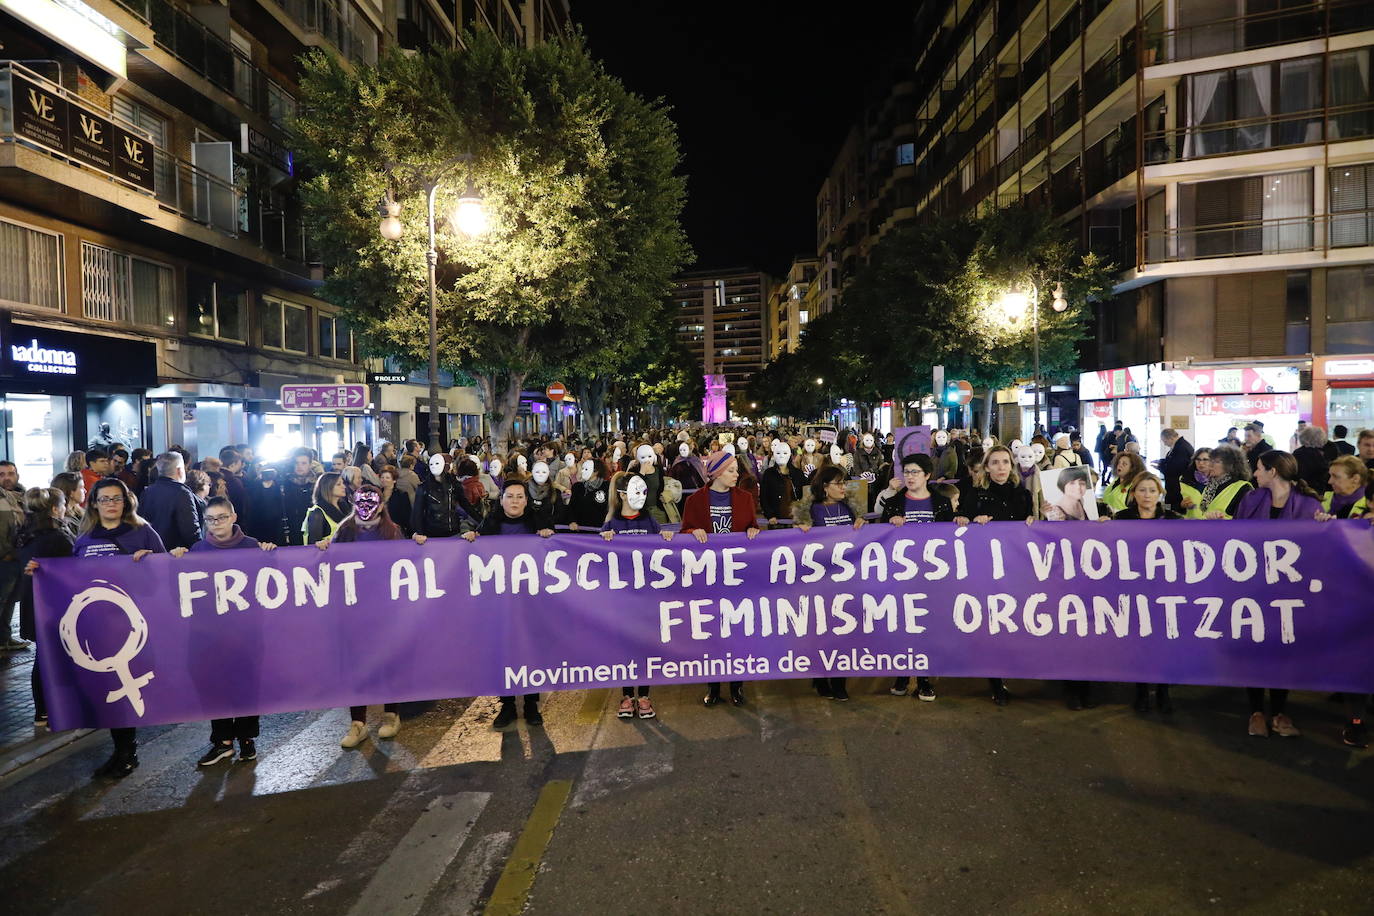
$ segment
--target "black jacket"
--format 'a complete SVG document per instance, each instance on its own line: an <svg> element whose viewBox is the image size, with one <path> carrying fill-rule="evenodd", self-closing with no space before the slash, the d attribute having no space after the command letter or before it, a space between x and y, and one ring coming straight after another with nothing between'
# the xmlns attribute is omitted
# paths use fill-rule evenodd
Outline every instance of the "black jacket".
<svg viewBox="0 0 1374 916"><path fill-rule="evenodd" d="M990 480L986 489L971 485L961 490L958 516L972 520L985 515L996 521L1024 521L1033 515L1033 502L1031 493L1016 480L1015 469L1012 480L1000 485Z"/></svg>
<svg viewBox="0 0 1374 916"><path fill-rule="evenodd" d="M62 525L52 528L36 528L26 524L16 538L17 558L21 572L30 560L46 558L69 557L73 555L73 540L67 530ZM20 606L20 635L22 639L33 640L37 638L34 611L34 598L33 577L21 573L18 594Z"/></svg>
<svg viewBox="0 0 1374 916"><path fill-rule="evenodd" d="M239 511L243 531L257 540L282 545L290 543L286 536L283 490L279 481L270 487L265 487L261 479L255 479L246 484L248 495L246 509Z"/></svg>
<svg viewBox="0 0 1374 916"><path fill-rule="evenodd" d="M1174 444L1161 466L1165 482L1165 502L1172 507L1178 507L1181 502L1180 482L1189 472L1192 467L1194 448L1185 438L1180 437Z"/></svg>
<svg viewBox="0 0 1374 916"><path fill-rule="evenodd" d="M1244 449L1252 473L1257 469L1259 457L1273 448L1265 440L1261 439L1256 445Z"/></svg>
<svg viewBox="0 0 1374 916"><path fill-rule="evenodd" d="M161 477L145 488L139 500L138 513L157 533L168 551L178 547L188 548L202 537L195 497L185 485L168 477Z"/></svg>
<svg viewBox="0 0 1374 916"><path fill-rule="evenodd" d="M587 482L579 481L572 484L570 501L567 507L567 521L585 527L594 527L598 529L605 523L608 511L609 495L609 482L601 479L596 486L589 486Z"/></svg>
<svg viewBox="0 0 1374 916"><path fill-rule="evenodd" d="M461 483L447 474L439 480L429 476L418 488L410 519L410 532L428 537L452 537L461 534L463 519L472 519L472 514L462 494Z"/></svg>
<svg viewBox="0 0 1374 916"><path fill-rule="evenodd" d="M787 475L783 473L776 464L772 464L764 471L760 485L760 503L762 514L767 519L786 519L791 517L791 504L793 500L800 499L807 484L807 478L801 468L789 463Z"/></svg>
<svg viewBox="0 0 1374 916"><path fill-rule="evenodd" d="M288 474L277 476L281 488L286 531L289 544L300 545L304 543L303 528L306 516L313 504L313 493L315 485L315 478L309 476L300 480Z"/></svg>
<svg viewBox="0 0 1374 916"><path fill-rule="evenodd" d="M931 505L935 521L943 522L952 521L955 517L951 501L940 493L934 490L930 490ZM906 492L904 488L891 498L885 500L881 517L882 523L888 523L892 519L905 514Z"/></svg>
<svg viewBox="0 0 1374 916"><path fill-rule="evenodd" d="M482 536L502 535L502 528L505 523L518 523L524 527L525 533L534 534L539 530L534 515L527 510L519 519L512 519L497 505L485 518L477 529L478 534Z"/></svg>

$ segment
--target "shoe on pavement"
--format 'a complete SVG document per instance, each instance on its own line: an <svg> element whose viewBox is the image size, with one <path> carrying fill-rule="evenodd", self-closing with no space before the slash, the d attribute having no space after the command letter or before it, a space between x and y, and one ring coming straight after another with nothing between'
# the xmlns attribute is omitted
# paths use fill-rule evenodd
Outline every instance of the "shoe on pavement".
<svg viewBox="0 0 1374 916"><path fill-rule="evenodd" d="M198 761L198 765L204 767L211 766L223 760L234 757L234 750L232 742L228 743L220 743L216 742L211 744L209 749Z"/></svg>
<svg viewBox="0 0 1374 916"><path fill-rule="evenodd" d="M634 717L636 708L635 699L630 696L623 696L618 708L617 714L619 718L627 719Z"/></svg>
<svg viewBox="0 0 1374 916"><path fill-rule="evenodd" d="M394 738L398 733L401 726L399 716L396 712L384 712L381 724L377 733L379 738L388 739Z"/></svg>
<svg viewBox="0 0 1374 916"><path fill-rule="evenodd" d="M894 696L906 696L908 692L907 688L894 686L889 689L889 693Z"/></svg>
<svg viewBox="0 0 1374 916"><path fill-rule="evenodd" d="M1301 732L1294 724L1290 717L1285 714L1276 714L1271 721L1271 727L1274 732L1282 737L1294 737L1301 736Z"/></svg>
<svg viewBox="0 0 1374 916"><path fill-rule="evenodd" d="M33 643L27 640L12 638L12 637L5 640L0 646L0 650L7 651L23 651L29 649Z"/></svg>
<svg viewBox="0 0 1374 916"><path fill-rule="evenodd" d="M526 702L524 706L524 715L527 725L532 726L542 726L544 722L543 718L538 706L537 702Z"/></svg>
<svg viewBox="0 0 1374 916"><path fill-rule="evenodd" d="M840 683L834 685L830 688L833 699L840 701L847 701L850 699L846 685Z"/></svg>
<svg viewBox="0 0 1374 916"><path fill-rule="evenodd" d="M1004 686L996 689L993 695L993 702L999 707L1008 705L1010 701L1010 695L1008 690Z"/></svg>
<svg viewBox="0 0 1374 916"><path fill-rule="evenodd" d="M815 678L813 681L813 687L820 698L833 698L833 692L827 678Z"/></svg>
<svg viewBox="0 0 1374 916"><path fill-rule="evenodd" d="M638 717L642 719L656 718L656 713L649 696L642 696L637 699L637 707Z"/></svg>
<svg viewBox="0 0 1374 916"><path fill-rule="evenodd" d="M703 699L703 705L707 707L711 707L718 704L720 700L720 696L718 691L711 691Z"/></svg>
<svg viewBox="0 0 1374 916"><path fill-rule="evenodd" d="M492 727L499 730L507 728L515 722L517 718L517 713L513 700L512 702L502 702L498 713L492 722Z"/></svg>
<svg viewBox="0 0 1374 916"><path fill-rule="evenodd" d="M356 720L351 723L350 729L340 742L341 747L348 749L355 748L368 739L368 733L365 723Z"/></svg>
<svg viewBox="0 0 1374 916"><path fill-rule="evenodd" d="M132 773L140 765L136 754L127 755L116 752L100 767L92 775L97 778L106 778L121 779Z"/></svg>
<svg viewBox="0 0 1374 916"><path fill-rule="evenodd" d="M48 723L48 717L46 713L35 713L34 722L35 727L47 727Z"/></svg>
<svg viewBox="0 0 1374 916"><path fill-rule="evenodd" d="M254 739L239 739L239 761L246 762L255 760L257 756L256 747Z"/></svg>
<svg viewBox="0 0 1374 916"><path fill-rule="evenodd" d="M930 682L926 678L918 679L917 698L922 701L932 702L936 699L936 695Z"/></svg>
<svg viewBox="0 0 1374 916"><path fill-rule="evenodd" d="M1368 731L1362 720L1354 720L1347 724L1342 733L1342 740L1345 745L1355 748L1367 748L1369 744Z"/></svg>
<svg viewBox="0 0 1374 916"><path fill-rule="evenodd" d="M1268 737L1268 729L1265 718L1263 713L1258 711L1251 714L1248 725L1248 735L1258 737Z"/></svg>
<svg viewBox="0 0 1374 916"><path fill-rule="evenodd" d="M746 705L746 699L742 690L743 689L731 689L731 703L737 707Z"/></svg>

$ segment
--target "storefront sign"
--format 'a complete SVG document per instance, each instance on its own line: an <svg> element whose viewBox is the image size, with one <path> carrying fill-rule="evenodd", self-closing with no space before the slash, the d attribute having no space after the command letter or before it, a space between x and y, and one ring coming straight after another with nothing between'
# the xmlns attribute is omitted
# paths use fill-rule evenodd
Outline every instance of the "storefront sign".
<svg viewBox="0 0 1374 916"><path fill-rule="evenodd" d="M149 342L81 334L42 327L11 324L8 313L0 313L0 378L25 379L41 387L72 388L100 384L151 388L156 385L156 347Z"/></svg>
<svg viewBox="0 0 1374 916"><path fill-rule="evenodd" d="M256 130L246 123L241 123L240 142L240 152L245 155L251 155L268 163L288 176L294 175L294 161L292 152L276 140Z"/></svg>
<svg viewBox="0 0 1374 916"><path fill-rule="evenodd" d="M1323 363L1324 375L1328 377L1361 377L1374 376L1374 359L1366 358L1364 359L1338 359L1328 360Z"/></svg>
<svg viewBox="0 0 1374 916"><path fill-rule="evenodd" d="M1083 400L1096 400L1147 396L1149 392L1149 377L1152 366L1141 365L1109 370L1102 370L1080 374L1079 397Z"/></svg>
<svg viewBox="0 0 1374 916"><path fill-rule="evenodd" d="M11 97L14 101L14 132L27 140L68 156L78 163L128 182L150 192L154 189L153 163L155 151L150 141L125 129L95 110L67 100L50 84L29 79L11 71L3 77L10 81Z"/></svg>
<svg viewBox="0 0 1374 916"><path fill-rule="evenodd" d="M302 384L281 386L281 406L288 410L334 410L363 409L367 403L367 389L365 385L357 384L323 385Z"/></svg>
<svg viewBox="0 0 1374 916"><path fill-rule="evenodd" d="M368 384L375 384L379 385L388 384L404 384L408 382L409 376L403 373L379 373L369 372L367 377L368 379Z"/></svg>
<svg viewBox="0 0 1374 916"><path fill-rule="evenodd" d="M77 355L69 350L43 348L35 337L27 344L10 344L11 359L14 365L32 373L47 373L67 375L76 375L78 367Z"/></svg>
<svg viewBox="0 0 1374 916"><path fill-rule="evenodd" d="M1155 395L1198 395L1296 393L1299 389L1300 371L1293 365L1251 368L1191 369L1157 370L1151 373L1151 393Z"/></svg>
<svg viewBox="0 0 1374 916"><path fill-rule="evenodd" d="M1266 395L1203 396L1196 399L1196 416L1226 416L1243 417L1274 414L1298 414L1298 399L1296 394L1272 394Z"/></svg>

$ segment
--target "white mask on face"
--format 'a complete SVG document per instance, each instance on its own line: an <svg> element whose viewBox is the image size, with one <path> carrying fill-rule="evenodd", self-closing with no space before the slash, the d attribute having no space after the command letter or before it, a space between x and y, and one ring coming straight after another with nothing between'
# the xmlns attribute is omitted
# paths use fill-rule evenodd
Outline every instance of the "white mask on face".
<svg viewBox="0 0 1374 916"><path fill-rule="evenodd" d="M680 457L687 458L691 452L689 446L685 441L679 444L678 450Z"/></svg>
<svg viewBox="0 0 1374 916"><path fill-rule="evenodd" d="M575 456L571 453L567 453L564 457L563 463L566 467L570 468L574 466L576 462Z"/></svg>
<svg viewBox="0 0 1374 916"><path fill-rule="evenodd" d="M739 437L736 441L737 454L748 454L748 441L743 437Z"/></svg>
<svg viewBox="0 0 1374 916"><path fill-rule="evenodd" d="M776 440L771 448L774 463L779 467L786 467L790 460L791 454L791 449L784 441Z"/></svg>
<svg viewBox="0 0 1374 916"><path fill-rule="evenodd" d="M1023 446L1023 442L1018 439L1013 439L1008 446L1012 451L1014 455L1017 450Z"/></svg>
<svg viewBox="0 0 1374 916"><path fill-rule="evenodd" d="M648 485L640 478L636 477L631 479L627 485L625 493L626 502L633 511L638 512L643 509L647 499Z"/></svg>
<svg viewBox="0 0 1374 916"><path fill-rule="evenodd" d="M592 478L594 469L594 464L592 460L587 460L581 463L579 475L580 473L580 479L585 482Z"/></svg>
<svg viewBox="0 0 1374 916"><path fill-rule="evenodd" d="M947 432L941 430L936 432L934 438L936 445L942 447L948 445L949 440L949 436Z"/></svg>
<svg viewBox="0 0 1374 916"><path fill-rule="evenodd" d="M656 454L651 446L643 445L636 449L635 456L641 467L646 470L654 465L656 461Z"/></svg>
<svg viewBox="0 0 1374 916"><path fill-rule="evenodd" d="M498 458L493 458L489 463L489 474L493 477L498 477L502 474L503 466L502 461Z"/></svg>
<svg viewBox="0 0 1374 916"><path fill-rule="evenodd" d="M1023 471L1028 470L1035 466L1036 462L1034 455L1031 449L1023 445L1019 445L1014 450L1015 457L1018 465Z"/></svg>
<svg viewBox="0 0 1374 916"><path fill-rule="evenodd" d="M843 460L843 450L837 445L831 445L830 450L830 458L833 463L838 464Z"/></svg>
<svg viewBox="0 0 1374 916"><path fill-rule="evenodd" d="M533 466L532 475L533 480L538 484L543 484L547 482L549 477L549 468L548 464L542 461L536 461Z"/></svg>
<svg viewBox="0 0 1374 916"><path fill-rule="evenodd" d="M433 477L440 477L444 470L444 461L443 457L439 455L435 455L429 459L428 466Z"/></svg>
<svg viewBox="0 0 1374 916"><path fill-rule="evenodd" d="M995 444L992 437L987 437L982 440L982 446L985 452L991 450Z"/></svg>
<svg viewBox="0 0 1374 916"><path fill-rule="evenodd" d="M874 437L870 434L865 434L862 438L862 444L865 449L870 449L874 447L875 442Z"/></svg>
<svg viewBox="0 0 1374 916"><path fill-rule="evenodd" d="M527 471L528 465L526 457L522 454L516 456L517 469L521 472Z"/></svg>
<svg viewBox="0 0 1374 916"><path fill-rule="evenodd" d="M620 447L615 447L612 454L613 462L619 462L623 455L623 453Z"/></svg>
<svg viewBox="0 0 1374 916"><path fill-rule="evenodd" d="M812 439L806 439L803 444L804 451L808 454L814 453L816 449L816 440Z"/></svg>
<svg viewBox="0 0 1374 916"><path fill-rule="evenodd" d="M1039 443L1033 443L1030 448L1032 455L1036 464L1039 464L1045 457L1046 451L1043 445Z"/></svg>

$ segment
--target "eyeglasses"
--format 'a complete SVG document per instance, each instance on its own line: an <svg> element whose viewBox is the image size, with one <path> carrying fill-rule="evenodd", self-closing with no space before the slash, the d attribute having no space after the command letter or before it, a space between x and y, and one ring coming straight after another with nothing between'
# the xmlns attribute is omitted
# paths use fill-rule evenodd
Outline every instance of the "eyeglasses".
<svg viewBox="0 0 1374 916"><path fill-rule="evenodd" d="M216 524L231 521L233 517L232 515L206 515L205 519L207 523Z"/></svg>
<svg viewBox="0 0 1374 916"><path fill-rule="evenodd" d="M102 505L112 505L121 504L125 501L122 496L106 496L104 497L100 497L95 500L96 503Z"/></svg>

